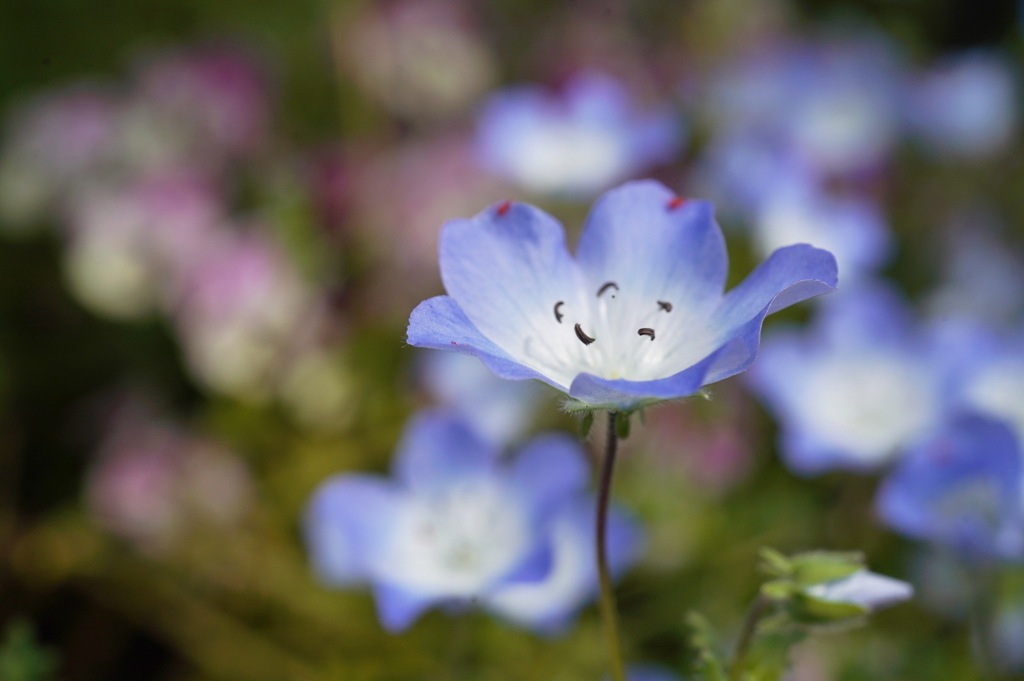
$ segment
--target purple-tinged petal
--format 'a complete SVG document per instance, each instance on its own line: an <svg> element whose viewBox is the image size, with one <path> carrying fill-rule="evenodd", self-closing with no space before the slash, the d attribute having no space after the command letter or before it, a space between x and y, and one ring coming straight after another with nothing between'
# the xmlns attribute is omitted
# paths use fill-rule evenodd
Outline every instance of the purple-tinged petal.
<svg viewBox="0 0 1024 681"><path fill-rule="evenodd" d="M554 551L552 568L544 579L530 583L513 583L504 585L482 600L485 607L507 618L525 625L543 634L556 634L568 625L579 608L597 592L597 576L594 564L594 533L593 522L596 500L588 496L571 498L563 505L551 526L551 540ZM636 523L624 513L612 507L608 519L607 545L610 567L613 575L619 575L635 560L641 543L641 532Z"/></svg>
<svg viewBox="0 0 1024 681"><path fill-rule="evenodd" d="M584 373L577 376L569 390L569 395L582 402L600 406L604 405L631 408L647 400L673 399L694 394L708 382L707 377L709 369L716 361L717 353L714 353L697 364L666 378L647 381L631 381L623 379L604 379L592 374Z"/></svg>
<svg viewBox="0 0 1024 681"><path fill-rule="evenodd" d="M1006 424L983 416L968 414L955 418L950 424L913 448L881 487L878 497L879 512L885 521L900 532L915 538L931 540L950 545L975 557L1024 558L1024 526L1020 501L1021 489L1021 453L1015 435Z"/></svg>
<svg viewBox="0 0 1024 681"><path fill-rule="evenodd" d="M454 415L439 411L430 411L417 414L406 428L397 449L393 466L397 477L411 490L428 491L449 485L454 481L464 478L492 475L497 467L499 451L465 423Z"/></svg>
<svg viewBox="0 0 1024 681"><path fill-rule="evenodd" d="M386 630L392 633L399 633L407 629L421 614L425 610L439 601L436 597L418 594L387 584L377 584L374 588L375 599L379 618L382 625Z"/></svg>
<svg viewBox="0 0 1024 681"><path fill-rule="evenodd" d="M525 503L540 517L546 517L553 505L564 502L565 498L586 488L589 476L589 470L585 453L576 439L563 434L549 434L532 439L517 455L511 466L508 476L510 482L530 498Z"/></svg>
<svg viewBox="0 0 1024 681"><path fill-rule="evenodd" d="M518 358L543 349L532 347L557 333L566 331L556 317L553 307L561 300L571 309L578 305L577 297L582 290L578 269L567 250L562 226L545 213L531 206L515 203L505 203L488 209L471 219L451 221L444 226L440 240L440 268L445 288L474 327L511 357Z"/></svg>
<svg viewBox="0 0 1024 681"><path fill-rule="evenodd" d="M630 300L648 301L652 306L663 300L687 309L701 309L716 302L723 289L728 266L723 236L713 217L711 204L704 201L684 201L653 179L628 183L606 193L595 205L586 223L577 250L577 259L594 291L607 281L628 282Z"/></svg>
<svg viewBox="0 0 1024 681"><path fill-rule="evenodd" d="M727 294L715 315L712 327L722 329L720 339L723 344L707 374L705 383L715 382L745 370L755 357L760 340L761 327L765 316L808 298L833 291L838 283L835 259L829 252L801 244L778 250L739 285Z"/></svg>
<svg viewBox="0 0 1024 681"><path fill-rule="evenodd" d="M325 583L344 586L365 581L379 543L389 535L400 499L398 490L388 481L364 475L338 475L323 483L315 493L306 512L304 528L314 570Z"/></svg>
<svg viewBox="0 0 1024 681"><path fill-rule="evenodd" d="M477 357L493 372L499 377L512 380L535 379L543 381L560 390L564 389L545 376L513 359L501 348L482 334L469 320L456 301L449 296L437 296L420 303L412 312L407 332L408 343L413 346L444 350L450 350Z"/></svg>

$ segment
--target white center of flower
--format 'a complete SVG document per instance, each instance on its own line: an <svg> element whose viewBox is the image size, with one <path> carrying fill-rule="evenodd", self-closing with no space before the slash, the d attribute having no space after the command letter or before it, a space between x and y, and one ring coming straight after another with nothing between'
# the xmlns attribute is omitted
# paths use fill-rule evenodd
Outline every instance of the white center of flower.
<svg viewBox="0 0 1024 681"><path fill-rule="evenodd" d="M524 362L568 388L577 374L588 373L602 378L644 381L668 377L693 365L716 348L714 335L707 330L706 319L667 297L642 297L625 284L609 280L589 292L552 301L543 319L535 320L534 333L524 338L522 356Z"/></svg>
<svg viewBox="0 0 1024 681"><path fill-rule="evenodd" d="M521 506L496 482L470 478L431 495L413 499L403 510L380 567L388 579L411 590L456 597L475 595L508 572L522 557L528 543L528 528Z"/></svg>
<svg viewBox="0 0 1024 681"><path fill-rule="evenodd" d="M968 403L981 411L1005 420L1016 430L1019 439L1024 440L1024 360L1006 360L992 363L976 375L966 388L966 398Z"/></svg>
<svg viewBox="0 0 1024 681"><path fill-rule="evenodd" d="M513 171L518 181L533 191L559 192L592 192L618 179L623 171L625 153L618 136L598 127L566 122L535 126L521 136L518 153L511 159Z"/></svg>
<svg viewBox="0 0 1024 681"><path fill-rule="evenodd" d="M919 367L907 362L905 358L880 354L860 355L847 354L828 363L812 374L799 398L803 403L803 410L821 440L847 452L864 464L871 465L881 463L930 423L936 407L934 394L926 373Z"/></svg>

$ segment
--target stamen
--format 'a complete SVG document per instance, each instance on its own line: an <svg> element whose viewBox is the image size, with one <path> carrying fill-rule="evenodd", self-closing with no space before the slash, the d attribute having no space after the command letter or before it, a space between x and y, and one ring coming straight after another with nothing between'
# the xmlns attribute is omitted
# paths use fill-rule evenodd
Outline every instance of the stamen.
<svg viewBox="0 0 1024 681"><path fill-rule="evenodd" d="M599 289L597 293L597 297L601 297L604 292L610 288L614 288L617 292L619 290L619 286L613 281L610 281L603 284Z"/></svg>
<svg viewBox="0 0 1024 681"><path fill-rule="evenodd" d="M580 323L576 323L574 328L576 335L581 342L585 345L589 345L595 342L596 339L589 336L582 330Z"/></svg>
<svg viewBox="0 0 1024 681"><path fill-rule="evenodd" d="M665 301L656 301L660 309L666 312L671 312L673 308L672 303Z"/></svg>
<svg viewBox="0 0 1024 681"><path fill-rule="evenodd" d="M504 216L510 210L511 206L511 201L507 200L498 205L496 211L499 216Z"/></svg>
<svg viewBox="0 0 1024 681"><path fill-rule="evenodd" d="M564 305L564 301L558 301L554 306L553 311L557 322L560 324L564 316L560 311L560 308Z"/></svg>
<svg viewBox="0 0 1024 681"><path fill-rule="evenodd" d="M651 328L644 327L646 328L640 328L637 332L639 336L645 336L649 337L652 342L655 338L655 331Z"/></svg>

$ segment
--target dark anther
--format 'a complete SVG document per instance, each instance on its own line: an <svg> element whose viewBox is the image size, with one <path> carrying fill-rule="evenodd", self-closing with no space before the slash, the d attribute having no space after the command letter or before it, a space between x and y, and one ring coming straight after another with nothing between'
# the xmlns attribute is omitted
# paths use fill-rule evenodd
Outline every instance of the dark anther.
<svg viewBox="0 0 1024 681"><path fill-rule="evenodd" d="M564 305L564 301L558 301L554 306L553 312L557 322L561 323L564 315L560 312L560 308Z"/></svg>
<svg viewBox="0 0 1024 681"><path fill-rule="evenodd" d="M655 338L655 332L653 329L644 327L646 328L640 328L637 333L641 336L645 336L649 337L652 342Z"/></svg>
<svg viewBox="0 0 1024 681"><path fill-rule="evenodd" d="M672 303L665 301L656 301L660 309L666 312L671 312L673 308Z"/></svg>
<svg viewBox="0 0 1024 681"><path fill-rule="evenodd" d="M578 338L584 345L588 345L593 343L596 339L588 336L582 329L580 323L576 323L574 328L576 334Z"/></svg>
<svg viewBox="0 0 1024 681"><path fill-rule="evenodd" d="M609 281L602 285L599 289L597 293L597 297L600 297L604 292L610 288L614 288L617 292L619 290L619 286L613 281Z"/></svg>

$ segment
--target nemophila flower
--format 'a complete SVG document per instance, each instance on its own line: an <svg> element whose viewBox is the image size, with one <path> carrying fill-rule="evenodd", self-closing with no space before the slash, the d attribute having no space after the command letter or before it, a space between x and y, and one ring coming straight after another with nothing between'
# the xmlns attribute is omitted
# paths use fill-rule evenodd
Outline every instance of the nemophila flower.
<svg viewBox="0 0 1024 681"><path fill-rule="evenodd" d="M346 586L367 583L373 588L382 625L394 632L408 627L423 611L436 605L464 607L472 603L536 630L549 631L564 625L597 588L593 564L592 518L594 503L586 492L588 473L584 454L574 439L556 434L533 439L512 460L499 459L499 451L456 417L431 411L417 416L407 428L395 458L393 480L362 474L340 475L325 482L316 492L308 509L305 528L315 570L327 584ZM618 512L611 515L609 543L613 566L622 569L634 555L638 537L636 528Z"/></svg>
<svg viewBox="0 0 1024 681"><path fill-rule="evenodd" d="M958 158L979 158L999 153L1010 145L1017 133L1021 111L1019 106L1015 74L1009 61L994 51L974 50L946 56L922 76L911 91L907 114L912 131L924 142L928 150L937 155Z"/></svg>
<svg viewBox="0 0 1024 681"><path fill-rule="evenodd" d="M880 207L872 200L854 195L844 196L831 196L822 189L807 183L787 186L765 198L754 216L754 238L761 252L767 254L782 246L795 243L805 243L825 249L833 254L847 284L862 275L876 270L887 261L892 251L893 239Z"/></svg>
<svg viewBox="0 0 1024 681"><path fill-rule="evenodd" d="M895 139L899 122L899 99L902 92L902 66L900 57L892 44L882 35L861 33L804 43L772 44L743 54L738 61L712 81L715 85L707 97L709 118L717 129L729 136L744 129L766 149L781 149L793 154L816 171L828 174L853 175L872 170L884 162Z"/></svg>
<svg viewBox="0 0 1024 681"><path fill-rule="evenodd" d="M514 382L502 380L489 371L486 366L474 357L457 353L443 353L424 351L418 363L420 381L438 404L457 413L481 434L497 445L511 443L527 431L541 399L543 387L533 382Z"/></svg>
<svg viewBox="0 0 1024 681"><path fill-rule="evenodd" d="M886 523L905 535L950 546L971 557L1021 560L1024 556L1024 505L1022 501L1022 453L1016 436L1005 423L975 414L960 415L913 447L882 485L878 499L879 512Z"/></svg>
<svg viewBox="0 0 1024 681"><path fill-rule="evenodd" d="M815 599L832 603L850 604L869 612L893 605L911 598L913 594L913 587L906 582L865 570L860 570L843 578L811 586L805 589L805 593Z"/></svg>
<svg viewBox="0 0 1024 681"><path fill-rule="evenodd" d="M970 354L955 379L954 398L959 406L1003 421L1015 430L1018 438L1024 441L1024 327L1001 334L983 327L976 331L960 351Z"/></svg>
<svg viewBox="0 0 1024 681"><path fill-rule="evenodd" d="M502 378L542 380L587 406L632 409L654 401L686 396L711 383L743 371L755 358L764 316L796 302L833 290L836 283L836 262L830 253L802 244L778 250L737 287L724 294L727 260L723 238L707 201L684 201L655 181L630 182L608 193L597 202L584 228L575 257L568 252L562 227L551 217L530 205L503 202L471 218L446 223L440 238L440 272L448 295L429 299L413 310L408 330L409 344L474 354Z"/></svg>
<svg viewBox="0 0 1024 681"><path fill-rule="evenodd" d="M478 148L483 163L496 173L532 192L588 197L653 165L671 160L678 152L682 143L682 129L672 113L664 108L646 112L637 110L625 88L610 76L592 72L579 75L568 81L559 92L549 91L537 86L511 87L496 93L485 103L478 124Z"/></svg>
<svg viewBox="0 0 1024 681"><path fill-rule="evenodd" d="M680 677L661 667L650 665L631 665L627 670L627 681L680 681Z"/></svg>
<svg viewBox="0 0 1024 681"><path fill-rule="evenodd" d="M787 464L799 473L812 474L835 468L867 470L886 464L938 420L943 405L937 361L928 335L915 323L896 294L878 284L861 283L857 288L846 290L828 299L813 327L804 331L786 330L764 340L761 360L749 376L750 382L779 420L781 432L780 449Z"/></svg>

